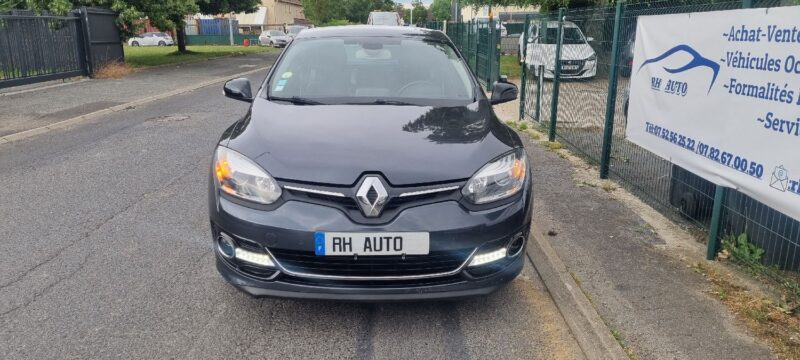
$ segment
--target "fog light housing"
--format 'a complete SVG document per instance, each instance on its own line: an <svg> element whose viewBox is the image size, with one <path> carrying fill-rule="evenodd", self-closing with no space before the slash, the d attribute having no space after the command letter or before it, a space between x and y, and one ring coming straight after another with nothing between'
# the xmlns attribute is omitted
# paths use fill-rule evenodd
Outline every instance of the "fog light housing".
<svg viewBox="0 0 800 360"><path fill-rule="evenodd" d="M264 267L275 267L275 264L270 255L262 253L258 253L245 250L241 248L235 248L235 256L238 260L252 264Z"/></svg>
<svg viewBox="0 0 800 360"><path fill-rule="evenodd" d="M504 247L502 248L485 253L475 255L467 267L472 267L479 266L491 263L505 258L507 254L507 248Z"/></svg>
<svg viewBox="0 0 800 360"><path fill-rule="evenodd" d="M234 257L236 248L234 240L230 236L226 234L221 232L217 238L217 249L220 254L224 257L228 259L232 259Z"/></svg>

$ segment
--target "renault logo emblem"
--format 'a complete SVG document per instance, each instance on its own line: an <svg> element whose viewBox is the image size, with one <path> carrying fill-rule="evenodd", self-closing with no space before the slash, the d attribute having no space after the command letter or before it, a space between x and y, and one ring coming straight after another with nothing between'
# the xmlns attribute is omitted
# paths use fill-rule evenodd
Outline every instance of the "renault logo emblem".
<svg viewBox="0 0 800 360"><path fill-rule="evenodd" d="M371 176L365 178L356 194L356 200L363 214L367 217L375 217L379 216L383 208L386 204L388 200L388 194L384 186L378 177Z"/></svg>

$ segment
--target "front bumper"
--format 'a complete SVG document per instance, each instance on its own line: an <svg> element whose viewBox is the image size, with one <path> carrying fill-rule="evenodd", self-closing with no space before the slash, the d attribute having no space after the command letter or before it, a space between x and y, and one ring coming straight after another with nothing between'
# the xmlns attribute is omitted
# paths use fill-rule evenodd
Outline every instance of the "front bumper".
<svg viewBox="0 0 800 360"><path fill-rule="evenodd" d="M475 280L471 280L464 276L461 280L437 284L402 286L388 286L392 283L387 283L385 287L375 286L366 286L356 283L350 285L340 284L331 284L319 285L312 283L305 283L300 279L279 274L274 281L261 281L245 275L235 269L225 261L217 258L217 269L225 280L238 289L254 297L272 297L327 300L352 301L408 301L453 299L487 295L495 291L514 279L521 272L524 262L524 254L516 257L512 263L500 271L491 276Z"/></svg>
<svg viewBox="0 0 800 360"><path fill-rule="evenodd" d="M274 268L256 269L252 266L224 258L216 251L218 269L224 279L239 289L253 296L268 296L317 299L372 301L426 300L465 297L489 294L515 278L521 271L524 261L524 245L519 254L490 264L471 268L466 266L475 254L504 246L517 237L527 237L531 216L531 187L529 183L517 199L495 208L471 212L456 201L444 201L405 209L385 224L367 225L354 222L343 212L336 208L299 201L287 201L277 208L267 211L250 208L221 197L212 185L210 192L210 217L214 239L222 231L253 251L270 254L276 263ZM315 231L352 232L392 232L429 231L431 254L463 254L463 260L449 272L436 271L427 276L397 274L391 279L368 279L326 274L324 269L331 264L307 271L298 271L296 258L281 258L281 254L302 252L313 255L302 260L314 262L329 261L323 257L313 258ZM394 265L391 261L378 271L392 271L406 268L407 263ZM378 261L378 257L360 257L352 261ZM427 261L426 255L416 258ZM404 257L402 261L413 261Z"/></svg>
<svg viewBox="0 0 800 360"><path fill-rule="evenodd" d="M590 79L595 77L597 72L597 61L591 62L586 62L584 66L578 70L572 71L568 71L562 70L560 77L562 79ZM544 72L544 78L548 79L550 80L554 78L554 68L546 68Z"/></svg>

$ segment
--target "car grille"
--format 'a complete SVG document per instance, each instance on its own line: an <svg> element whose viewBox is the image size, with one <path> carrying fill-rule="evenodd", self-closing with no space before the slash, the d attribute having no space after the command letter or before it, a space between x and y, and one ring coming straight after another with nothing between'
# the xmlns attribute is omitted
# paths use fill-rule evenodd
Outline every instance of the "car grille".
<svg viewBox="0 0 800 360"><path fill-rule="evenodd" d="M429 255L401 256L362 256L357 258L350 256L316 256L313 251L302 251L278 249L269 249L272 254L282 267L291 272L312 275L333 276L345 278L350 277L378 277L382 276L405 277L432 275L446 273L457 270L467 259L474 249L465 249L449 251L432 251Z"/></svg>
<svg viewBox="0 0 800 360"><path fill-rule="evenodd" d="M350 219L358 223L367 224L380 224L389 222L402 211L408 208L447 201L458 201L461 195L459 190L463 185L463 181L456 181L447 183L422 185L403 187L393 187L386 185L389 195L389 199L379 217L372 218L364 216L356 201L355 196L357 189L355 185L350 187L338 186L310 185L306 184L286 182L282 183L287 190L283 195L286 200L294 200L337 208L347 214ZM343 196L336 196L324 193L313 193L314 190L318 191L343 194ZM367 196L371 199L378 195L372 190ZM424 192L432 189L447 189L428 193ZM401 197L403 193L412 194ZM295 188L286 188L287 185Z"/></svg>

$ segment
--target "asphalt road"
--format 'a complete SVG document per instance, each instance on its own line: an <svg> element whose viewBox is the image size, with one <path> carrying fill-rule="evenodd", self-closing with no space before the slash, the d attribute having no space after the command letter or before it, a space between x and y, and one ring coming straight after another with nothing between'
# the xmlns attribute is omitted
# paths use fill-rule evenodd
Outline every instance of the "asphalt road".
<svg viewBox="0 0 800 360"><path fill-rule="evenodd" d="M523 275L507 287L488 297L452 302L391 304L366 304L251 298L223 282L214 267L206 205L207 172L213 147L220 133L247 109L247 104L223 98L219 84L91 120L69 129L57 130L21 141L0 145L0 200L0 235L0 341L0 359L97 358L214 358L233 357L266 358L378 358L569 359L583 356L535 270L528 264ZM250 78L260 82L263 74Z"/></svg>

